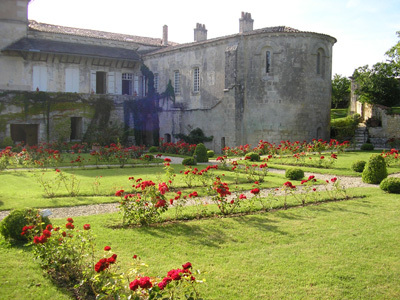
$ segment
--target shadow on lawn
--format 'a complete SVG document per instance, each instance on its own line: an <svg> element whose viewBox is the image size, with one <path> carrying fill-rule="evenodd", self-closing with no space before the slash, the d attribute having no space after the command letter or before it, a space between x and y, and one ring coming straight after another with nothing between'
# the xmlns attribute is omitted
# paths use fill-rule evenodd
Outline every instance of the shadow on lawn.
<svg viewBox="0 0 400 300"><path fill-rule="evenodd" d="M208 224L203 223L202 225L194 224L191 222L178 222L155 227L142 227L141 231L146 233L155 237L163 238L167 235L174 237L179 236L189 240L191 243L203 246L219 248L223 244L231 242L237 242L236 238L228 233L227 232L232 228L237 227L242 225L251 226L263 231L268 231L285 235L288 233L278 230L277 226L270 224L275 221L269 220L266 216L252 215L248 215L246 216L232 217L228 219L221 219L219 223L216 224L215 222ZM230 222L237 222L237 224L233 224Z"/></svg>

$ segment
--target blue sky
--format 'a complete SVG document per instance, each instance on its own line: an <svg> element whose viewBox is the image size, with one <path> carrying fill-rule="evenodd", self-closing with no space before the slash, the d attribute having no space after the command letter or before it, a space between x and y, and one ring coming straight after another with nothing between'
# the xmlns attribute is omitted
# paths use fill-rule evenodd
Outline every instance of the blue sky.
<svg viewBox="0 0 400 300"><path fill-rule="evenodd" d="M262 0L249 0L245 1L229 0L201 0L196 1L180 0L139 0L33 0L29 7L29 18L40 22L75 27L92 29L136 35L162 38L162 26L166 24L169 28L169 40L180 43L193 42L193 29L197 23L205 24L208 31L208 38L212 38L237 33L239 25L239 19L242 11L251 13L254 23L254 29L273 26L288 26L304 31L309 31L327 34L334 37L338 40L333 49L333 72L345 76L351 76L355 68L365 65L370 65L385 60L385 52L399 41L395 32L400 30L400 0L282 0L278 1Z"/></svg>

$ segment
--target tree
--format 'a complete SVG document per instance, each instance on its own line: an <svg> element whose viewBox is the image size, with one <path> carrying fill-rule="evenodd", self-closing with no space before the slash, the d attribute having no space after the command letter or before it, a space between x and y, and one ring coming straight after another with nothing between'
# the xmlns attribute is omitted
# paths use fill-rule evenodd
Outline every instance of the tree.
<svg viewBox="0 0 400 300"><path fill-rule="evenodd" d="M342 77L341 75L335 74L332 81L332 108L346 108L349 106L350 100L350 95L351 81L346 77Z"/></svg>
<svg viewBox="0 0 400 300"><path fill-rule="evenodd" d="M400 31L399 31L396 33L399 39L398 43L386 52L386 56L390 57L389 58L389 62L394 66L394 71L396 72L396 76L399 76L400 74Z"/></svg>
<svg viewBox="0 0 400 300"><path fill-rule="evenodd" d="M400 83L396 76L395 67L390 63L376 63L370 70L368 65L359 68L354 71L353 76L358 85L358 87L355 92L359 95L359 101L363 103L375 104L379 104L390 107L398 105L400 101Z"/></svg>
<svg viewBox="0 0 400 300"><path fill-rule="evenodd" d="M399 78L400 72L400 41L385 53L388 58L389 58L387 63L376 63L370 70L368 65L360 67L354 71L353 76L354 79L358 85L358 87L355 92L359 95L359 101L363 103L379 104L391 107L400 104L400 82ZM397 34L400 39L400 30Z"/></svg>

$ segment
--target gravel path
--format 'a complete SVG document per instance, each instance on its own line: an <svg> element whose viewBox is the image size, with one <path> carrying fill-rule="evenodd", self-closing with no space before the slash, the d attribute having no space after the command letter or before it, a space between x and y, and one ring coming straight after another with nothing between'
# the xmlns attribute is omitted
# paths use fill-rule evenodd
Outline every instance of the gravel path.
<svg viewBox="0 0 400 300"><path fill-rule="evenodd" d="M71 207L66 207L48 208L51 212L51 218L63 218L81 216L95 215L100 214L111 213L119 211L118 207L118 203L109 203L105 204L86 205ZM321 174L305 173L305 178L311 175L315 175L317 179L322 180L329 180L334 177L336 177L340 180L340 184L343 188L364 187L378 187L379 185L363 183L360 177L340 176L331 175L325 174ZM171 163L175 164L179 164L182 162L182 158L176 157L168 157L171 159ZM0 211L0 221L9 214L9 211ZM269 169L269 172L274 173L278 173L283 174L286 170ZM261 191L261 195L267 195L271 189L264 189ZM324 186L316 186L317 190L324 190ZM249 191L244 193L247 197L252 197ZM390 176L400 177L400 173L393 174ZM204 197L202 201L206 202L209 200L208 197ZM215 161L209 163L216 163Z"/></svg>

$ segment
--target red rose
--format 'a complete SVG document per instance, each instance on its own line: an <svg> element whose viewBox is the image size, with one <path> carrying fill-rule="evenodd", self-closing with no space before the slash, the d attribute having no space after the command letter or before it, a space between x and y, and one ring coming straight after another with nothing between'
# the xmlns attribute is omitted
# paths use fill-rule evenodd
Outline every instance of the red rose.
<svg viewBox="0 0 400 300"><path fill-rule="evenodd" d="M255 188L250 191L250 192L255 195L260 193L260 190L257 188Z"/></svg>
<svg viewBox="0 0 400 300"><path fill-rule="evenodd" d="M84 224L83 227L84 230L90 230L91 228L90 224Z"/></svg>
<svg viewBox="0 0 400 300"><path fill-rule="evenodd" d="M239 199L247 199L247 198L244 194L240 194Z"/></svg>
<svg viewBox="0 0 400 300"><path fill-rule="evenodd" d="M152 284L149 277L145 276L147 277L143 277L139 279L139 286L144 289L148 289L152 287Z"/></svg>
<svg viewBox="0 0 400 300"><path fill-rule="evenodd" d="M74 222L72 218L67 218L67 222L72 223Z"/></svg>
<svg viewBox="0 0 400 300"><path fill-rule="evenodd" d="M136 279L130 283L129 286L130 290L135 291L137 288L138 290L139 284L139 280Z"/></svg>
<svg viewBox="0 0 400 300"><path fill-rule="evenodd" d="M124 190L118 190L115 194L115 196L119 196L118 197L122 196L122 195L124 192Z"/></svg>
<svg viewBox="0 0 400 300"><path fill-rule="evenodd" d="M111 249L111 247L109 246L105 246L104 249L104 251L110 251Z"/></svg>
<svg viewBox="0 0 400 300"><path fill-rule="evenodd" d="M183 269L187 269L192 268L192 264L189 262L185 263L187 264L182 265Z"/></svg>
<svg viewBox="0 0 400 300"><path fill-rule="evenodd" d="M43 229L43 236L48 237L46 238L51 237L51 232L49 230L45 229L44 231Z"/></svg>
<svg viewBox="0 0 400 300"><path fill-rule="evenodd" d="M64 237L66 237L66 232L64 230L62 233L63 238Z"/></svg>
<svg viewBox="0 0 400 300"><path fill-rule="evenodd" d="M137 255L133 255L133 259L137 259Z"/></svg>
<svg viewBox="0 0 400 300"><path fill-rule="evenodd" d="M46 227L46 231L47 230L51 231L53 228L52 224L48 224Z"/></svg>
<svg viewBox="0 0 400 300"><path fill-rule="evenodd" d="M114 254L109 258L107 260L108 263L113 264L116 262L117 255L115 254Z"/></svg>
<svg viewBox="0 0 400 300"><path fill-rule="evenodd" d="M66 226L67 229L74 229L74 225L70 222L71 223L67 223Z"/></svg>

